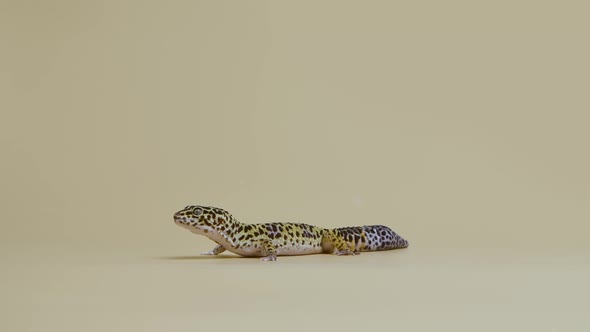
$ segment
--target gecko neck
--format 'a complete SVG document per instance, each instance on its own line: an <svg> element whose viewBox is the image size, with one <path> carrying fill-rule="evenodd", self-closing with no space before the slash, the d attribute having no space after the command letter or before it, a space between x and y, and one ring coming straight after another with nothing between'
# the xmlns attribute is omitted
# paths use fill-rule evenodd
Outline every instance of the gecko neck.
<svg viewBox="0 0 590 332"><path fill-rule="evenodd" d="M247 224L242 223L232 216L230 216L223 218L218 219L219 222L214 225L213 229L208 233L203 234L219 244L223 245L227 249L232 249L228 247L235 247L238 243L239 234L243 231L244 227Z"/></svg>

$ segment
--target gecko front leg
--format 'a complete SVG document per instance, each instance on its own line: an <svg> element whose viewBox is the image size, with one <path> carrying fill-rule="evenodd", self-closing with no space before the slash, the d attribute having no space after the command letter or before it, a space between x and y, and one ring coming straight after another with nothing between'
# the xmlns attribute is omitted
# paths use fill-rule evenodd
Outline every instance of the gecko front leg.
<svg viewBox="0 0 590 332"><path fill-rule="evenodd" d="M217 245L215 248L209 251L201 253L201 255L217 255L225 251L226 249L221 245Z"/></svg>

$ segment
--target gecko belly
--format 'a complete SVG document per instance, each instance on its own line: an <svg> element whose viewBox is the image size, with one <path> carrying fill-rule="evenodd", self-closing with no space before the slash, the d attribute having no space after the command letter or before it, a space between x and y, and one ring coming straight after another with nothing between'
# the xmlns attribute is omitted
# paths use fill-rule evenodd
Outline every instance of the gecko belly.
<svg viewBox="0 0 590 332"><path fill-rule="evenodd" d="M286 245L288 246L277 247L276 251L278 255L301 255L314 254L318 254L323 252L323 248L321 246L313 245L299 245L295 246L291 245Z"/></svg>
<svg viewBox="0 0 590 332"><path fill-rule="evenodd" d="M318 254L323 253L323 249L321 245L303 244L291 245L275 244L276 248L276 254L279 256L288 256L299 255ZM243 246L238 249L232 248L228 248L228 250L240 255L250 257L263 257L267 254L259 247L249 246Z"/></svg>

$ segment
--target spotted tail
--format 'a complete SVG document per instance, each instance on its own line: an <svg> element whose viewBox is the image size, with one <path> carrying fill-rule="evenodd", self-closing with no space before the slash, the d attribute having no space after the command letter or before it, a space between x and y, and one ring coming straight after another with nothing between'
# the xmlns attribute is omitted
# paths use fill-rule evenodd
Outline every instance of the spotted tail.
<svg viewBox="0 0 590 332"><path fill-rule="evenodd" d="M334 230L356 251L375 251L395 249L408 247L408 241L404 239L389 228L389 227L381 225L371 225L369 226L362 226L338 228Z"/></svg>

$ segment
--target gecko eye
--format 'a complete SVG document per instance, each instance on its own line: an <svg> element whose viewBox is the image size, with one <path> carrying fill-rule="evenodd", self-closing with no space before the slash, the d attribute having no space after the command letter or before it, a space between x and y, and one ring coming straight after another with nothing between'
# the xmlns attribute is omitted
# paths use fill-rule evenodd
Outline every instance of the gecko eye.
<svg viewBox="0 0 590 332"><path fill-rule="evenodd" d="M203 212L203 210L199 208L194 208L193 210L193 214L196 216L200 216Z"/></svg>

